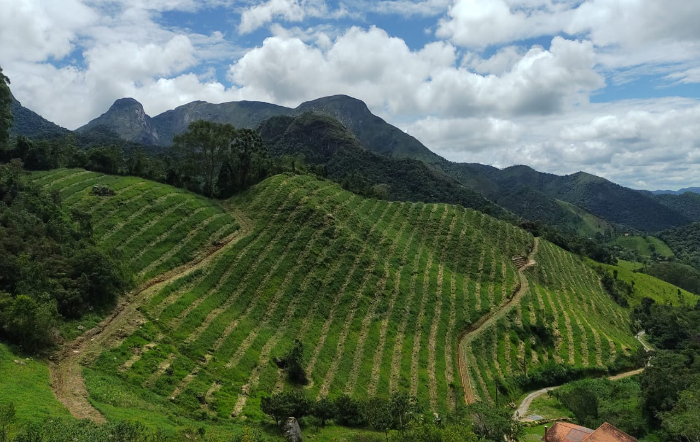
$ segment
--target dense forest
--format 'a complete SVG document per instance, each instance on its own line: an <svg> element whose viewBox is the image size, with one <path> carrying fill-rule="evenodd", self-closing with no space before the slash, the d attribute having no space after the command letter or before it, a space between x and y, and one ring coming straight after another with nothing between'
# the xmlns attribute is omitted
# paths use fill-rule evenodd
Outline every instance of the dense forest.
<svg viewBox="0 0 700 442"><path fill-rule="evenodd" d="M700 270L700 247L697 246L700 244L700 223L694 223L690 225L667 230L659 234L660 238L667 243L677 258L688 264Z"/></svg>
<svg viewBox="0 0 700 442"><path fill-rule="evenodd" d="M26 184L23 180L21 162L15 160L10 163L0 165L0 269L0 335L29 352L44 349L57 341L57 327L60 320L78 318L85 312L111 305L130 283L118 262L97 249L94 245L90 217L77 211L67 216L57 194L47 194Z"/></svg>

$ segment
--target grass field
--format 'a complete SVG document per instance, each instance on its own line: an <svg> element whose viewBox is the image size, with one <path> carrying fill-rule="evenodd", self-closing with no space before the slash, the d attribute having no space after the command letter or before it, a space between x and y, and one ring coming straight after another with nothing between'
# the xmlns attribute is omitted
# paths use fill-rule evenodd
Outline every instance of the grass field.
<svg viewBox="0 0 700 442"><path fill-rule="evenodd" d="M617 236L612 243L636 252L643 257L650 257L653 250L660 256L667 258L673 256L673 253L666 243L656 237L650 236Z"/></svg>
<svg viewBox="0 0 700 442"><path fill-rule="evenodd" d="M50 387L49 369L44 362L31 359L14 352L6 345L0 344L0 391L0 403L4 404L12 401L16 408L17 426L21 426L29 422L38 422L50 417L69 417L70 415L60 402L56 400Z"/></svg>
<svg viewBox="0 0 700 442"><path fill-rule="evenodd" d="M642 264L622 260L618 260L617 266L603 265L589 260L589 264L593 266L599 266L610 272L617 270L619 279L635 286L631 297L627 299L632 307L638 305L645 296L654 299L657 303L664 304L680 305L681 302L691 306L697 302L698 297L691 293L647 274L634 272L634 270L642 267ZM677 295L680 290L681 296Z"/></svg>
<svg viewBox="0 0 700 442"><path fill-rule="evenodd" d="M573 215L569 226L574 229L579 235L586 237L593 237L597 233L602 233L607 230L611 230L612 226L607 221L592 214L570 203L556 199L557 204L563 209L569 212Z"/></svg>
<svg viewBox="0 0 700 442"><path fill-rule="evenodd" d="M45 172L35 172L30 175L31 181L49 191L56 191L69 209L83 211L91 215L94 238L101 248L119 258L135 277L137 282L142 282L189 261L207 246L235 233L238 227L234 219L220 205L200 196L173 187L134 177L109 176L98 173L75 169L58 169ZM104 185L115 191L116 195L107 197L91 195L93 185Z"/></svg>

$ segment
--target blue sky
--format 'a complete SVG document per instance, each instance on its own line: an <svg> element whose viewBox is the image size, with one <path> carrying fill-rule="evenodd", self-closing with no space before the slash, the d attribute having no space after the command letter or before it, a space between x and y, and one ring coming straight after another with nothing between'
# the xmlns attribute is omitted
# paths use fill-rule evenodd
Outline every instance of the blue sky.
<svg viewBox="0 0 700 442"><path fill-rule="evenodd" d="M12 81L12 91L22 103L51 120L73 130L104 112L115 99L128 96L138 99L151 116L194 100L211 101L259 100L289 106L323 96L342 93L364 100L373 112L421 140L428 147L451 160L506 166L525 163L539 170L561 174L584 170L635 188L677 188L700 184L700 35L700 3L683 0L340 0L35 0L0 0L0 65Z"/></svg>

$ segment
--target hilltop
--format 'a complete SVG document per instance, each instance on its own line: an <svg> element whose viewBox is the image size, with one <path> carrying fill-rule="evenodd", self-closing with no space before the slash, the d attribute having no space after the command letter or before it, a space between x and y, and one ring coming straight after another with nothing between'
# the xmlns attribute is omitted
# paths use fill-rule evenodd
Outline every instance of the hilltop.
<svg viewBox="0 0 700 442"><path fill-rule="evenodd" d="M590 233L590 218L597 217L611 224L608 228L618 227L651 232L684 225L699 220L700 204L689 203L684 195L655 195L649 192L640 192L620 186L602 178L582 172L565 176L542 173L525 166L515 166L502 169L476 164L450 162L431 151L418 140L374 115L362 101L347 96L337 95L305 102L293 109L267 103L246 101L214 104L199 101L186 104L151 118L147 116L129 99L133 109L127 113L120 111L123 100L118 100L109 111L77 131L82 132L99 126L113 130L126 140L165 146L170 144L174 136L185 131L189 122L199 119L223 123L230 123L237 127L253 129L270 125L269 119L275 117L293 118L309 112L325 115L337 120L366 150L386 158L417 160L427 165L434 173L455 181L465 188L528 220L544 222L564 229ZM573 210L556 202L562 201L575 206ZM389 181L385 174L382 180Z"/></svg>

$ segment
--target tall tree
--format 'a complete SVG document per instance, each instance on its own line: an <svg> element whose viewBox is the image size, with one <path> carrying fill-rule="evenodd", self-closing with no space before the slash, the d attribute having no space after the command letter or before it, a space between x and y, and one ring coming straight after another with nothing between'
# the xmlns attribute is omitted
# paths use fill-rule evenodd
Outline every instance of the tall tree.
<svg viewBox="0 0 700 442"><path fill-rule="evenodd" d="M257 132L246 129L237 130L232 125L209 122L200 120L190 123L187 132L175 137L173 151L175 155L174 168L172 176L188 186L192 190L211 196L216 195L224 199L238 191L243 190L267 177L272 167L272 163L268 156L262 140Z"/></svg>
<svg viewBox="0 0 700 442"><path fill-rule="evenodd" d="M230 124L219 124L201 120L190 123L188 131L175 137L174 142L175 151L184 162L183 166L190 176L201 176L204 180L204 186L203 193L210 197L214 195L214 184L220 168L237 136L237 130Z"/></svg>
<svg viewBox="0 0 700 442"><path fill-rule="evenodd" d="M12 102L12 98L9 87L10 82L9 78L4 75L1 66L0 69L0 150L6 149L8 144L10 129L12 125L13 119L11 108Z"/></svg>

